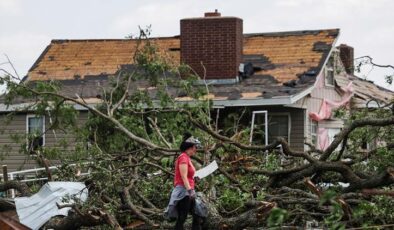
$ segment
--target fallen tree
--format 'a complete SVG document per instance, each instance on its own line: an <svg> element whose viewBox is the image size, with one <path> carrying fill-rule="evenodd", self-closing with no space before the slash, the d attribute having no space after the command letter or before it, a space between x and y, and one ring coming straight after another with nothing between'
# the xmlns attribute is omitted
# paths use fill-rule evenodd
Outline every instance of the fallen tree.
<svg viewBox="0 0 394 230"><path fill-rule="evenodd" d="M349 121L326 150L322 151L310 146L310 150L303 152L293 150L283 137L266 146L250 145L243 130L239 127L230 135L224 131L227 127L218 127L211 117L210 101L201 99L209 86L194 87L193 82L195 78L185 79L185 66L174 70L152 52L146 52L146 46L141 46L135 57L136 69L130 72L121 71L103 87L96 104L91 104L80 94L70 96L62 92L61 86L56 82L21 82L9 73L1 80L9 86L4 101L11 105L16 99L30 102L29 106L39 115L50 114L53 120L47 130L74 130L76 137L75 147L65 155L64 149L47 147L35 150L42 164L46 167L49 180L84 181L89 191L88 202L74 204L68 216L63 218L55 217L44 228L67 229L107 225L114 229L129 228L139 229L172 228L173 224L164 220L162 215L172 187L174 160L179 153L178 148L183 132L193 130L193 134L201 139L204 146L193 159L200 168L215 159L219 163L219 169L214 176L200 181L196 190L203 192L210 211L204 225L207 229L237 229L262 226L302 226L315 222L324 227L347 226L361 226L368 215L372 224L385 224L394 221L392 216L383 214L393 202L389 197L394 184L393 153L394 133L394 117L389 105L374 111L366 109L351 115ZM383 144L365 157L355 154L360 145L359 139L368 134L368 138L378 138ZM168 91L169 87L180 89L194 100L193 105L177 103ZM15 188L23 196L30 196L27 185L16 182L0 183L0 192ZM77 125L78 114L73 105L83 106L90 114L88 121L83 126ZM62 159L63 165L58 171L50 173L47 158ZM148 82L158 90L155 98L148 94L148 90L135 87L141 81ZM89 169L89 175L81 176L70 163L77 163L79 170ZM341 187L340 183L349 183ZM337 150L342 142L341 150Z"/></svg>

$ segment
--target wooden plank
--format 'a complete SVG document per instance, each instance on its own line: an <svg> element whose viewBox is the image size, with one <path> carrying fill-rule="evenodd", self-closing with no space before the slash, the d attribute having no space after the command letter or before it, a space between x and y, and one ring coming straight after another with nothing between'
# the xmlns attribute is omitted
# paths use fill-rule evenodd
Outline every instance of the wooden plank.
<svg viewBox="0 0 394 230"><path fill-rule="evenodd" d="M0 229L3 230L30 230L30 228L29 228L18 221L15 220L11 218L4 215L5 214L0 213Z"/></svg>

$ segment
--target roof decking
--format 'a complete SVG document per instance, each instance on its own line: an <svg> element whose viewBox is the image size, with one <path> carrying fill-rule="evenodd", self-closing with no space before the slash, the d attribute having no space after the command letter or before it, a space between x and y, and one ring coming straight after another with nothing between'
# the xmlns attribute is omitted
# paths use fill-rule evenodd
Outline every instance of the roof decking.
<svg viewBox="0 0 394 230"><path fill-rule="evenodd" d="M271 75L279 82L285 82L289 80L297 79L297 76L313 68L317 69L321 67L322 62L328 54L339 32L336 28L331 30L302 31L292 32L266 33L258 34L245 34L243 52L245 61L259 61L263 70L255 74ZM128 64L132 64L135 51L140 42L138 40L126 39L121 40L53 40L28 73L28 79L32 81L37 80L47 80L54 79L58 80L73 79L77 76L83 77L88 75L92 76L104 74L115 74L121 65ZM178 36L174 37L162 38L153 38L152 41L158 47L162 54L168 56L175 64L179 64L180 60L180 41Z"/></svg>
<svg viewBox="0 0 394 230"><path fill-rule="evenodd" d="M336 83L341 87L345 87L350 81L354 83L352 86L354 90L355 96L353 99L354 106L360 108L366 107L368 102L373 102L369 104L371 105L374 103L379 103L379 107L390 103L394 98L394 92L391 91L378 86L371 81L362 79L353 75L346 74L342 75L336 75L335 78Z"/></svg>
<svg viewBox="0 0 394 230"><path fill-rule="evenodd" d="M250 34L244 34L243 45L243 63L252 63L256 70L253 76L248 77L235 84L223 85L212 85L210 98L214 100L263 99L290 97L303 91L313 85L317 76L326 60L339 33L339 29L330 29L328 30L319 30ZM96 97L99 93L98 84L103 85L105 80L108 76L115 75L122 66L133 64L136 49L142 46L141 40L127 39L120 39L116 40L53 40L29 71L25 81L58 80L62 81L64 93L72 95L79 92L83 92L84 97ZM158 48L160 54L176 66L180 63L180 36L171 37L153 38L149 40ZM173 96L180 97L177 93L174 89ZM293 84L285 84L293 80Z"/></svg>

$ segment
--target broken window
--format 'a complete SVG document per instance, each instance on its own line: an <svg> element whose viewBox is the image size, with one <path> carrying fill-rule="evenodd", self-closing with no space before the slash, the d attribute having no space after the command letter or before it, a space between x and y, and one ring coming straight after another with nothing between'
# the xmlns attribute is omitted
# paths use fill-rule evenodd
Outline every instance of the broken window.
<svg viewBox="0 0 394 230"><path fill-rule="evenodd" d="M375 147L376 149L376 143L375 141L377 140L368 140L367 136L362 138L361 146L360 146L362 150L365 150L370 151L374 149Z"/></svg>
<svg viewBox="0 0 394 230"><path fill-rule="evenodd" d="M330 58L327 63L326 68L325 75L325 82L327 86L334 86L334 62L333 58Z"/></svg>
<svg viewBox="0 0 394 230"><path fill-rule="evenodd" d="M43 116L28 115L27 118L27 144L28 152L34 154L35 154L37 150L45 144L44 127L45 120Z"/></svg>
<svg viewBox="0 0 394 230"><path fill-rule="evenodd" d="M317 146L318 136L317 137L318 129L318 123L317 121L311 120L310 125L311 140L311 144L316 147Z"/></svg>
<svg viewBox="0 0 394 230"><path fill-rule="evenodd" d="M337 134L338 134L342 131L341 130L340 128L328 128L328 133L329 145L333 142ZM341 149L342 143L341 141L341 145L340 143L335 150L338 151Z"/></svg>
<svg viewBox="0 0 394 230"><path fill-rule="evenodd" d="M268 139L269 143L272 143L276 138L281 137L285 139L289 144L290 142L290 115L288 114L279 114L275 115L275 114L269 116L268 129Z"/></svg>

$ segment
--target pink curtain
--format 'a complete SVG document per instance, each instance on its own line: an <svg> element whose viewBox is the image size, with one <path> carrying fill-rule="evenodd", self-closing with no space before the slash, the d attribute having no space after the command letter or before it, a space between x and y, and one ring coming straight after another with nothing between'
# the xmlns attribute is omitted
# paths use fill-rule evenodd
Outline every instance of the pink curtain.
<svg viewBox="0 0 394 230"><path fill-rule="evenodd" d="M341 89L344 91L344 94L341 101L334 101L323 99L319 113L317 113L313 112L309 113L309 116L312 120L319 121L331 118L332 110L343 106L347 104L350 100L353 95L354 90L352 86L352 82L351 82L345 87Z"/></svg>
<svg viewBox="0 0 394 230"><path fill-rule="evenodd" d="M318 113L313 112L309 113L309 117L313 120L318 121L329 119L331 116L333 108L334 109L336 109L346 105L350 100L354 93L354 90L352 86L352 82L349 82L349 83L346 87L342 88L344 94L341 101L334 101L323 99L320 109ZM318 139L319 147L321 150L325 150L329 145L329 141L328 130L324 128L319 128L318 131ZM324 75L322 74L318 76L318 77L316 85L316 88L320 89L324 87Z"/></svg>

